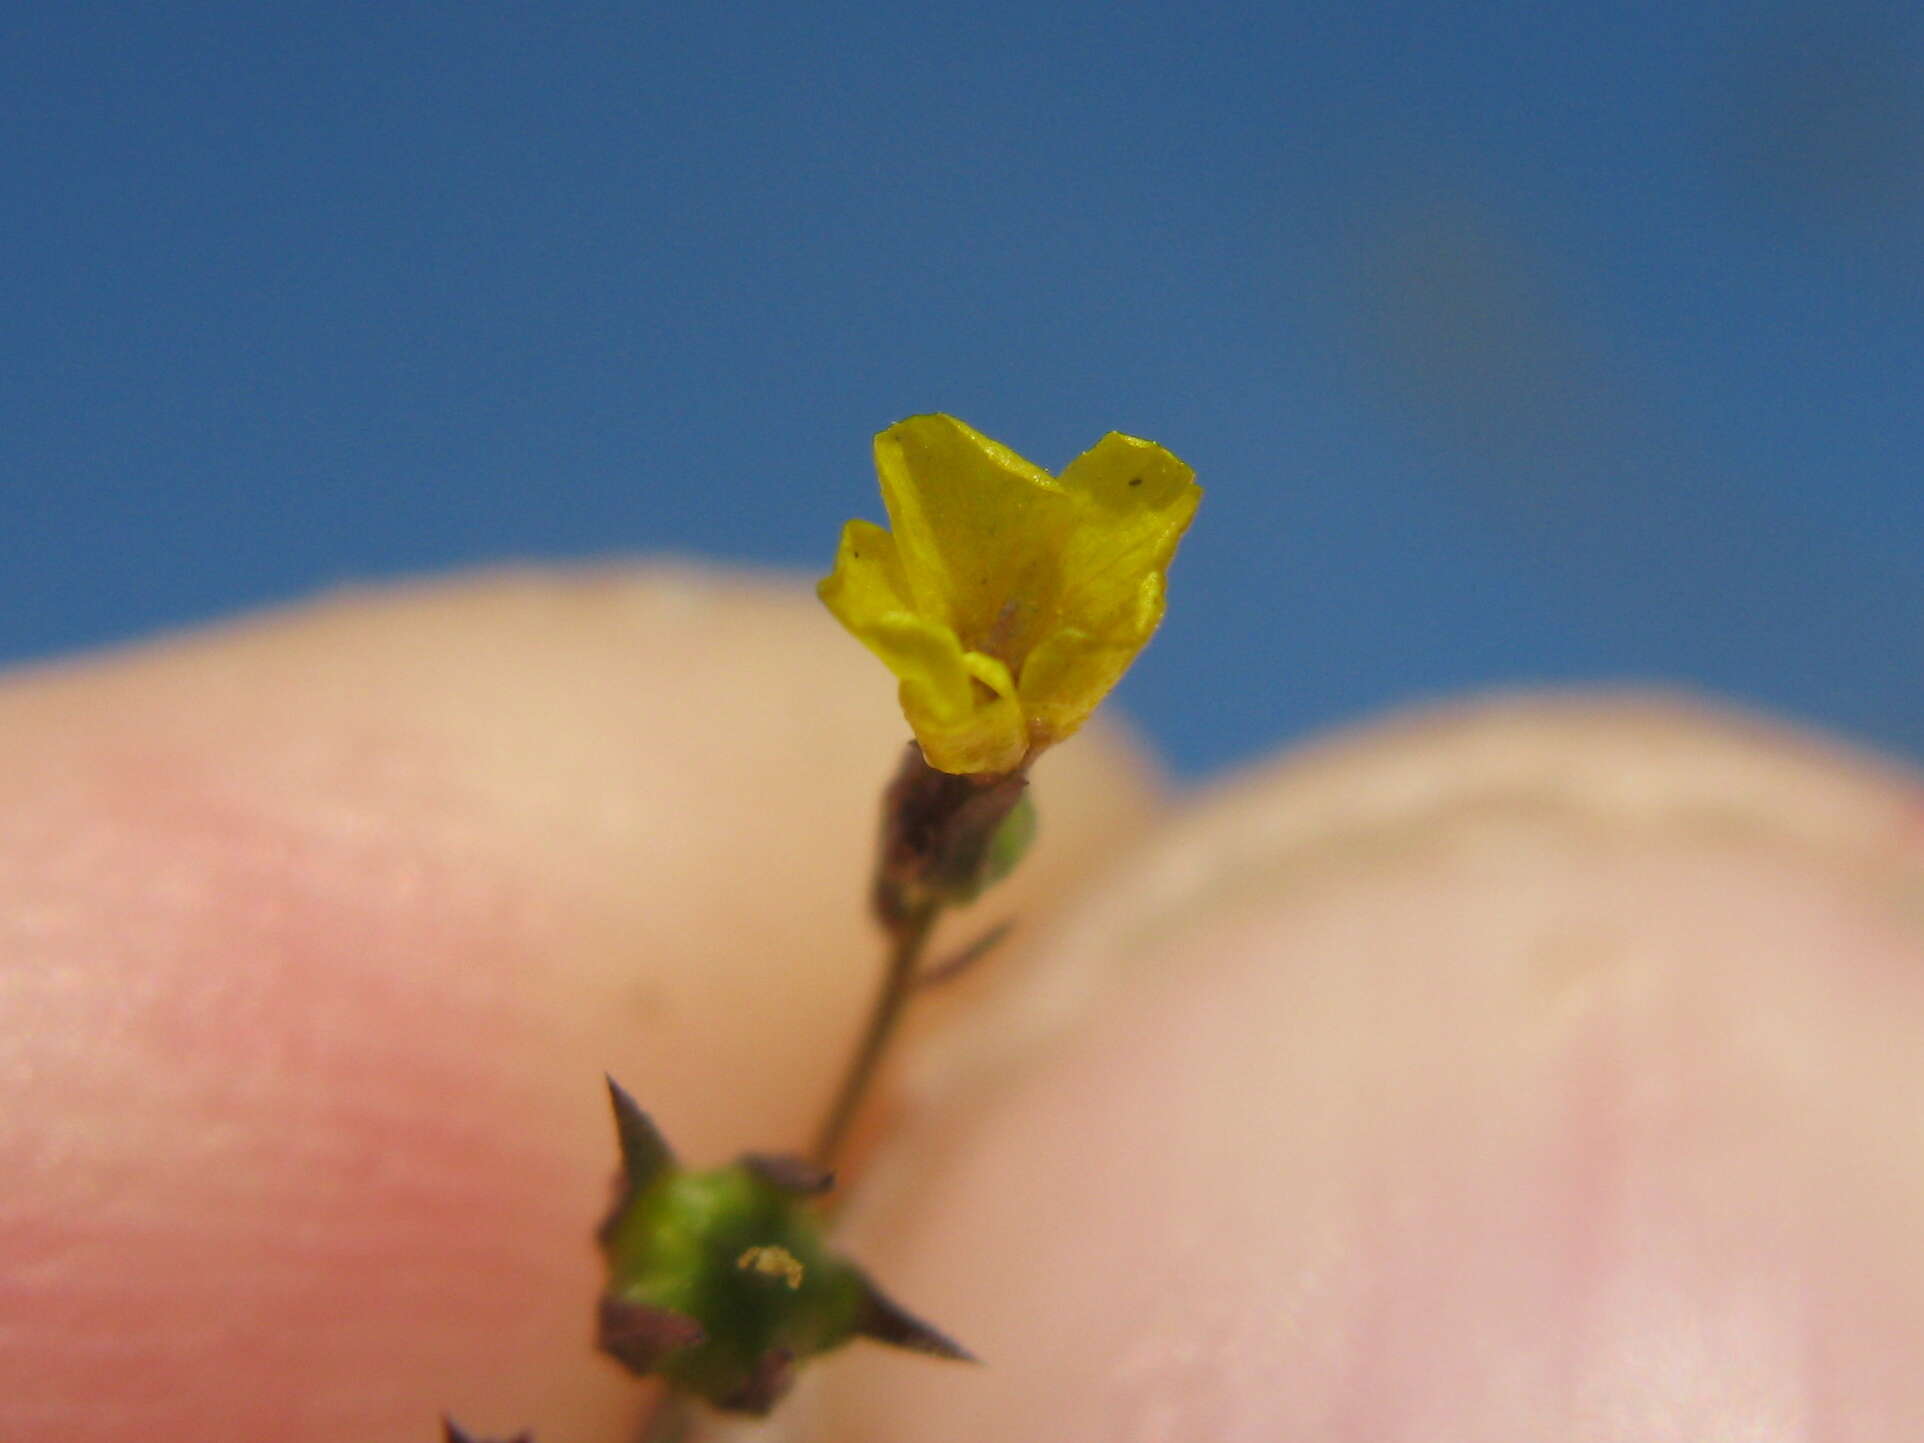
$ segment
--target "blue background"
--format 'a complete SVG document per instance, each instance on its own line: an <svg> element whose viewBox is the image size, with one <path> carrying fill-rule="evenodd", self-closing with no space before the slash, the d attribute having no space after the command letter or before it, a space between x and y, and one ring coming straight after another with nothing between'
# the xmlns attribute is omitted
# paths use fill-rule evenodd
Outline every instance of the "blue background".
<svg viewBox="0 0 1924 1443"><path fill-rule="evenodd" d="M1632 677L1698 683L1914 750L1924 743L1924 7L1671 0L1660 4L980 5L976 7L537 4L1 7L0 659L122 638L335 583L494 559L676 550L821 569L846 514L878 516L867 437L901 414L943 408L1053 467L1111 427L1160 439L1198 466L1210 496L1175 571L1169 624L1124 687L1127 703L1187 771L1203 770L1384 703L1499 681Z"/></svg>

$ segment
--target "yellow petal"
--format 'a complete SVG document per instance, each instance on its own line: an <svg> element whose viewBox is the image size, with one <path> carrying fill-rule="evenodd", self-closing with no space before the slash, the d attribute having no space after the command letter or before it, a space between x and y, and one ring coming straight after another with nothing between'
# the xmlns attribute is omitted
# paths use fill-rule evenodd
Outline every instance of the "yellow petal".
<svg viewBox="0 0 1924 1443"><path fill-rule="evenodd" d="M954 632L944 624L916 614L909 600L894 537L874 524L858 520L847 523L833 572L818 585L818 594L837 619L883 661L899 681L899 703L932 767L960 773L1007 770L1018 764L1027 746L1027 731L1008 667L994 658L964 651Z"/></svg>
<svg viewBox="0 0 1924 1443"><path fill-rule="evenodd" d="M978 652L966 652L962 661L975 685L972 694L975 709L964 725L918 728L916 733L931 767L957 773L1004 772L1019 766L1029 747L1028 729L1014 679L1004 661Z"/></svg>
<svg viewBox="0 0 1924 1443"><path fill-rule="evenodd" d="M895 540L887 530L858 518L845 524L832 573L820 582L817 589L821 600L845 627L860 636L862 627L894 612L913 611Z"/></svg>
<svg viewBox="0 0 1924 1443"><path fill-rule="evenodd" d="M1159 445L1112 432L1064 469L1060 484L1081 503L1079 520L1063 544L1063 586L1057 597L1051 629L1080 630L1101 645L1143 645L1161 617L1161 590L1158 584L1153 607L1144 603L1143 578L1164 572L1202 497L1192 469Z"/></svg>
<svg viewBox="0 0 1924 1443"><path fill-rule="evenodd" d="M946 626L917 615L909 598L894 537L881 528L863 520L852 520L845 525L833 572L818 585L818 596L842 624L877 655L915 696L919 711L951 723L965 719L973 709L973 689L958 640Z"/></svg>
<svg viewBox="0 0 1924 1443"><path fill-rule="evenodd" d="M994 658L963 652L953 633L943 626L900 612L864 638L900 679L899 702L928 763L938 770L954 773L1006 772L1019 764L1028 747L1027 729L1008 668Z"/></svg>
<svg viewBox="0 0 1924 1443"><path fill-rule="evenodd" d="M1074 524L1077 506L1047 473L952 417L925 414L898 423L876 437L875 458L907 585L919 613L948 622L966 648L1018 661L1027 652L1038 608L1057 593L1063 540Z"/></svg>
<svg viewBox="0 0 1924 1443"><path fill-rule="evenodd" d="M968 727L976 710L974 686L958 641L948 629L903 611L886 617L857 634L879 656L899 680L902 705L919 733L923 724L942 731Z"/></svg>
<svg viewBox="0 0 1924 1443"><path fill-rule="evenodd" d="M1164 605L1164 581L1159 571L1140 578L1132 606L1106 636L1067 626L1051 632L1032 652L1021 673L1019 689L1034 746L1041 748L1062 740L1077 730L1124 674L1160 620Z"/></svg>

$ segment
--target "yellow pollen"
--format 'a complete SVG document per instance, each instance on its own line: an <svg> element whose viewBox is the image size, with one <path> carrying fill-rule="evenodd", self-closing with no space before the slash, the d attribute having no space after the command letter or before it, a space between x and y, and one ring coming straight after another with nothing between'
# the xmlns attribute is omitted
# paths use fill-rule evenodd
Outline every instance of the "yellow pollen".
<svg viewBox="0 0 1924 1443"><path fill-rule="evenodd" d="M790 1290L800 1289L804 1275L804 1266L791 1252L779 1245L750 1246L741 1253L736 1262L738 1269L782 1279Z"/></svg>

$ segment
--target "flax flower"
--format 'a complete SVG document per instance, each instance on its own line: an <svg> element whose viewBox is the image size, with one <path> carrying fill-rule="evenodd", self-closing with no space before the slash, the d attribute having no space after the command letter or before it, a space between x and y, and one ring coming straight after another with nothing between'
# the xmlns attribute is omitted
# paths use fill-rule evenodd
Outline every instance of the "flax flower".
<svg viewBox="0 0 1924 1443"><path fill-rule="evenodd" d="M1163 614L1166 569L1201 497L1192 469L1155 443L1109 433L1054 477L950 416L925 414L901 422L876 436L875 458L892 531L858 519L846 524L834 570L818 588L829 610L897 675L903 710L931 767L956 774L1007 773L1081 725L1152 635Z"/></svg>

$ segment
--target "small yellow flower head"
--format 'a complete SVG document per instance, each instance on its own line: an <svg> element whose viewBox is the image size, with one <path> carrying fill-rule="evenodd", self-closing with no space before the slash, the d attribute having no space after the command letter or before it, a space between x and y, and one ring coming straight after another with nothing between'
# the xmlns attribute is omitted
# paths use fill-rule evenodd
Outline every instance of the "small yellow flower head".
<svg viewBox="0 0 1924 1443"><path fill-rule="evenodd" d="M905 419L877 436L874 455L893 532L859 519L846 524L834 570L818 587L823 601L842 624L881 658L899 680L901 706L931 767L958 774L1007 772L1079 727L1125 671L1163 618L1166 569L1202 495L1191 468L1154 443L1112 432L1054 477L946 414Z"/></svg>

